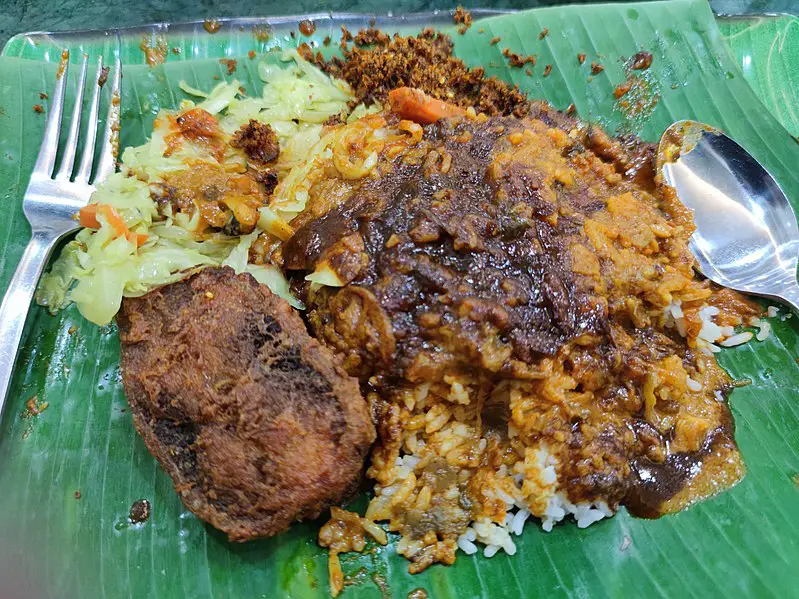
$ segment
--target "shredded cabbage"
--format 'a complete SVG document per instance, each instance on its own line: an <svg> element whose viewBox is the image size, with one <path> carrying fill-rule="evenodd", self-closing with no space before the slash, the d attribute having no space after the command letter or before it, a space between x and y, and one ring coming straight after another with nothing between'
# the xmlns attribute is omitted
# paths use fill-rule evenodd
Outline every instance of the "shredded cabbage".
<svg viewBox="0 0 799 599"><path fill-rule="evenodd" d="M305 306L301 301L291 295L288 281L285 278L279 268L271 264L259 265L247 264L245 271L251 274L258 282L267 286L275 294L287 300L290 305L297 309L304 310Z"/></svg>
<svg viewBox="0 0 799 599"><path fill-rule="evenodd" d="M191 95L204 98L208 98L209 94L199 89L189 85L185 80L180 80L178 86L179 88L188 94Z"/></svg>
<svg viewBox="0 0 799 599"><path fill-rule="evenodd" d="M133 235L123 235L97 210L98 229L83 228L65 247L39 285L36 300L54 312L74 302L83 316L97 324L107 324L120 308L122 297L141 296L156 287L180 280L199 268L214 265L228 265L238 273L247 272L297 309L303 305L291 295L288 282L277 266L248 264L249 250L262 230L288 234L283 216L264 209L255 232L240 236L230 236L219 233L197 236L200 212L173 214L170 205L158 205L154 188L165 183L165 176L201 163L217 163L202 144L183 138L180 144L169 146L167 136L174 133L172 122L177 113L162 111L155 120L151 140L140 146L127 148L122 155L121 172L112 175L98 186L90 202L111 206ZM230 136L251 118L270 124L278 135L281 151L277 166L280 178L292 177L292 169L315 151L322 151L328 145L320 143L324 122L333 115L346 116L353 95L346 83L332 79L291 50L282 54L280 65L259 64L259 74L265 83L262 97L242 97L238 81L218 83L209 93L180 81L180 89L202 100L197 103L185 100L181 103L181 111L196 107L215 115L224 134ZM244 172L247 157L226 143L222 162L227 172ZM137 247L137 235L145 241Z"/></svg>

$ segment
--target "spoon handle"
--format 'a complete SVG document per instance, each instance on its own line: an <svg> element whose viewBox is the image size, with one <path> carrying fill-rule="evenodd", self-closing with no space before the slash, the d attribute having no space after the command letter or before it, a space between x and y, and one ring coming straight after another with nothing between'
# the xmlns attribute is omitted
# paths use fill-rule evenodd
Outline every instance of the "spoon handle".
<svg viewBox="0 0 799 599"><path fill-rule="evenodd" d="M779 298L792 307L795 312L799 313L799 284L794 283L788 287L780 293Z"/></svg>

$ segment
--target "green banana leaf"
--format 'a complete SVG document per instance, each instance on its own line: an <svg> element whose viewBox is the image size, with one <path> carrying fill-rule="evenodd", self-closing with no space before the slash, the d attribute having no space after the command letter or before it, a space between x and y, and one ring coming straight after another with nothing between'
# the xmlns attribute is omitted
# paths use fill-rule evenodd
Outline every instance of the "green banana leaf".
<svg viewBox="0 0 799 599"><path fill-rule="evenodd" d="M56 316L32 307L10 397L0 427L0 595L22 588L21 597L95 598L311 597L328 595L326 554L314 543L320 522L302 523L278 538L236 545L192 516L181 504L170 482L135 434L121 384L117 333L113 326L98 328L82 320L73 308ZM416 577L407 574L407 562L390 545L341 559L349 581L344 598L401 597L420 587L435 599L485 597L639 597L792 596L799 595L799 365L799 318L776 319L769 339L724 351L719 359L735 378L753 382L733 392L731 402L748 475L736 488L678 514L655 520L634 519L624 511L583 531L570 522L547 533L530 524L519 539L516 556L459 556L454 567L434 566ZM799 147L752 90L750 83L787 126L796 128L795 68L791 74L789 26L736 21L722 24L736 56L731 54L709 8L703 0L674 0L667 2L548 8L480 19L462 36L449 24L459 56L564 109L573 102L580 116L614 130L621 127L654 141L671 121L690 117L723 128L769 168L792 199L799 202ZM112 34L18 36L10 41L0 59L0 290L5 288L30 233L20 203L40 140L45 117L31 109L52 86L61 45L95 56L119 48L124 63L122 145L142 143L158 108L174 106L184 96L176 86L180 79L208 90L216 78L239 78L251 94L260 91L255 64L246 53L301 42L286 33L297 21L276 24L269 39L253 35L251 23L226 25L213 36L201 29L148 28ZM660 98L648 119L630 119L614 108L613 87L625 80L624 59L643 48L655 55L648 79ZM156 43L156 33L170 49L164 66L146 67L140 42ZM537 53L538 61L531 74L509 67L500 50L505 47L523 55ZM128 522L130 505L141 498L152 503L152 516L143 525ZM338 21L320 16L314 40L338 33ZM756 73L745 60L754 53L769 56L768 69ZM400 22L378 21L380 27L418 28L433 17ZM238 57L237 72L229 76L219 57ZM48 407L36 417L24 412L30 399ZM784 36L776 49L769 47L776 33ZM592 60L606 67L591 76ZM589 55L584 66L577 61L578 52ZM495 47L488 43L495 35L503 39Z"/></svg>

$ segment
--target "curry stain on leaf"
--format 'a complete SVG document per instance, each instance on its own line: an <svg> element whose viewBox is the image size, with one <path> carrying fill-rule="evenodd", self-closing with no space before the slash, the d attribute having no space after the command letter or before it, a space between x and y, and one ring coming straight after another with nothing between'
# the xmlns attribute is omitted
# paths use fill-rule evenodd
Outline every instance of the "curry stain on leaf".
<svg viewBox="0 0 799 599"><path fill-rule="evenodd" d="M28 421L28 423L22 435L22 439L27 439L33 430L34 422L41 413L48 408L49 404L48 402L39 402L36 394L25 403L25 409L21 412L20 417Z"/></svg>
<svg viewBox="0 0 799 599"><path fill-rule="evenodd" d="M641 70L634 69L636 57L634 56L625 62L624 69L626 80L618 85L614 91L615 99L613 109L621 115L621 122L619 126L619 133L639 134L656 108L661 96L661 86L654 72L649 69Z"/></svg>

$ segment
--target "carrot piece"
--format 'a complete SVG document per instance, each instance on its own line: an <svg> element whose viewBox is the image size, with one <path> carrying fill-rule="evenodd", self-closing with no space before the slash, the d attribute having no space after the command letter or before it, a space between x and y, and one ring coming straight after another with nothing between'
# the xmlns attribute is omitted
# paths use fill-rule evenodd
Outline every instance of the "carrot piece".
<svg viewBox="0 0 799 599"><path fill-rule="evenodd" d="M145 233L138 233L130 232L125 236L131 243L135 244L137 248L142 246L147 240L149 236Z"/></svg>
<svg viewBox="0 0 799 599"><path fill-rule="evenodd" d="M443 118L465 114L465 110L452 104L430 97L418 89L406 87L402 87L389 91L389 102L392 111L404 119L411 120L420 124L428 124L436 122Z"/></svg>
<svg viewBox="0 0 799 599"><path fill-rule="evenodd" d="M105 204L101 204L99 208L100 213L104 216L108 223L113 229L117 237L126 235L130 232L124 221L118 213L112 206Z"/></svg>
<svg viewBox="0 0 799 599"><path fill-rule="evenodd" d="M79 209L79 223L82 227L96 229L100 228L100 224L97 217L98 204L94 203L95 204L89 204Z"/></svg>
<svg viewBox="0 0 799 599"><path fill-rule="evenodd" d="M110 205L95 203L82 207L79 212L79 222L82 227L97 229L102 225L97 218L98 211L102 215L114 231L116 237L124 236L132 243L139 247L145 243L148 238L148 234L131 232L122 218L116 210Z"/></svg>

